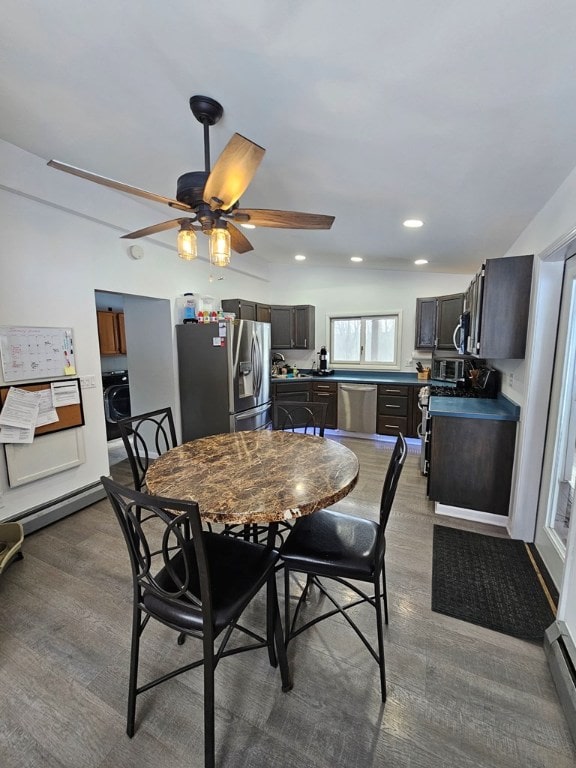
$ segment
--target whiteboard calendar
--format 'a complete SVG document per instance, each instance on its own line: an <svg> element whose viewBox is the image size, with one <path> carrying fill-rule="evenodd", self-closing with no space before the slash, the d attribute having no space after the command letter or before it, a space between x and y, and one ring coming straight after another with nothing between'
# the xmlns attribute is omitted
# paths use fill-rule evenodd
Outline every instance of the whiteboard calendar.
<svg viewBox="0 0 576 768"><path fill-rule="evenodd" d="M20 327L14 326L0 328L0 353L2 365L3 379L7 382L58 377L76 374L72 328Z"/></svg>

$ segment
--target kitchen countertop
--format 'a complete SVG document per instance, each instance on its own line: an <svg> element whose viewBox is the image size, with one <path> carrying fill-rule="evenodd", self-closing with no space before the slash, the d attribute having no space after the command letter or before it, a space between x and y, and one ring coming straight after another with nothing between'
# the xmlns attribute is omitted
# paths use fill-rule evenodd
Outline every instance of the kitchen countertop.
<svg viewBox="0 0 576 768"><path fill-rule="evenodd" d="M519 421L520 413L520 407L500 393L497 398L475 398L430 396L428 408L430 416L446 416L451 417L511 421Z"/></svg>
<svg viewBox="0 0 576 768"><path fill-rule="evenodd" d="M343 383L376 384L395 384L425 386L432 383L437 384L442 384L442 382L432 382L429 380L418 380L417 373L407 372L382 372L360 371L341 371L335 370L335 374L328 376L307 375L300 377L272 377L271 381L289 382L314 381L321 381ZM302 373L308 373L305 371L299 371Z"/></svg>

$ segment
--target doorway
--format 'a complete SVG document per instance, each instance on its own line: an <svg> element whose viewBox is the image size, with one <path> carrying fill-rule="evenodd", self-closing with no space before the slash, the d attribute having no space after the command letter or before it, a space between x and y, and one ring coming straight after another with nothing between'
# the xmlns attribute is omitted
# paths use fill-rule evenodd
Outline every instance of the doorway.
<svg viewBox="0 0 576 768"><path fill-rule="evenodd" d="M130 410L133 415L164 407L171 406L178 424L180 416L176 401L177 393L174 334L170 299L166 299L96 290L95 294L96 308L122 315L125 338L125 349L117 354L100 355L103 380L119 371L126 376L129 387ZM113 464L126 458L125 450L121 438L108 441L109 464Z"/></svg>
<svg viewBox="0 0 576 768"><path fill-rule="evenodd" d="M561 586L566 555L570 522L574 516L573 509L576 484L576 255L573 255L565 264L550 406L547 430L542 484L538 508L535 543L542 558L557 587Z"/></svg>

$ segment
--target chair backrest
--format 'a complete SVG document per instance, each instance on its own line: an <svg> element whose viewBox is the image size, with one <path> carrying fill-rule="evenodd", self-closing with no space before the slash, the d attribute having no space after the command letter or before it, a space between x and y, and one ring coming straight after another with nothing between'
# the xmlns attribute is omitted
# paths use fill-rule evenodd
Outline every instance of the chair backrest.
<svg viewBox="0 0 576 768"><path fill-rule="evenodd" d="M272 425L274 430L291 430L302 429L306 433L310 433L315 435L324 436L327 407L327 402L314 402L279 400L274 400L273 405Z"/></svg>
<svg viewBox="0 0 576 768"><path fill-rule="evenodd" d="M125 418L118 421L118 426L128 457L134 481L134 487L138 492L145 488L145 479L148 468L153 459L170 449L176 447L177 443L175 428L171 408L167 407L142 414Z"/></svg>
<svg viewBox="0 0 576 768"><path fill-rule="evenodd" d="M202 612L205 620L211 619L212 614L209 577L204 546L204 540L197 502L186 502L149 495L124 486L106 477L100 477L119 523L128 548L133 577L134 599L145 610L142 600L143 595L152 596L166 604L181 605L187 603Z"/></svg>
<svg viewBox="0 0 576 768"><path fill-rule="evenodd" d="M382 490L380 506L380 515L379 520L380 524L379 535L377 545L377 552L383 556L384 552L385 534L386 527L390 514L400 476L407 456L407 445L404 436L400 433L397 438L393 452L389 462Z"/></svg>

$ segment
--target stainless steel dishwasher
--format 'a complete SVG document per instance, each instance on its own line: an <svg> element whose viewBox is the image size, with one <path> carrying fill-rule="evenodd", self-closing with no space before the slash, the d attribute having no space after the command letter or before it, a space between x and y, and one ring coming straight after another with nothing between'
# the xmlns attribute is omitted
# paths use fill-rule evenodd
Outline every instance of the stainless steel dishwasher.
<svg viewBox="0 0 576 768"><path fill-rule="evenodd" d="M346 431L372 434L376 432L377 394L377 385L363 384L349 384L339 383L338 388L338 428Z"/></svg>

